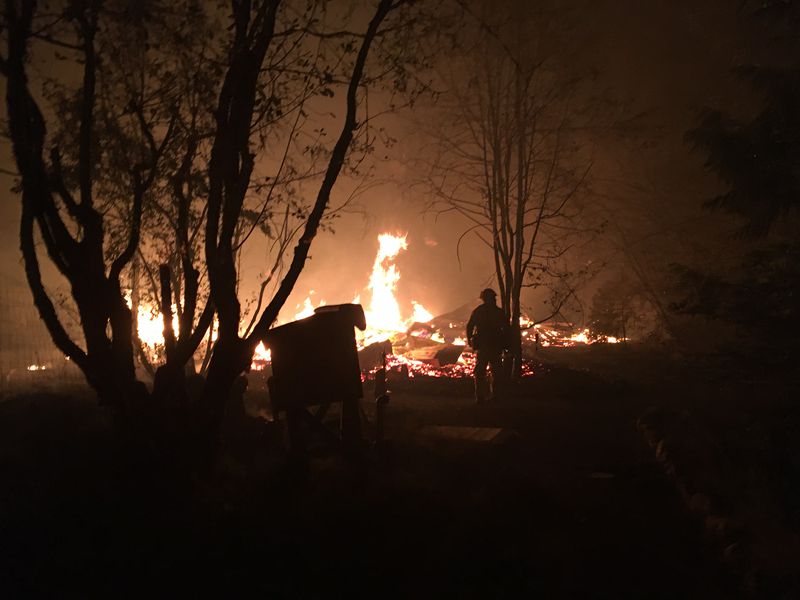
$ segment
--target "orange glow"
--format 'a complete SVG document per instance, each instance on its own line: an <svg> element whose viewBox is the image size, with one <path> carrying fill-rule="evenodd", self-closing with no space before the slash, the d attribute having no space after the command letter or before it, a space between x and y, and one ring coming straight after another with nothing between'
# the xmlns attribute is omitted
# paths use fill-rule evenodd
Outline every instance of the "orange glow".
<svg viewBox="0 0 800 600"><path fill-rule="evenodd" d="M149 309L141 303L138 307L137 317L138 321L137 330L140 340L154 352L159 347L163 347L164 343L164 328L163 319L159 311ZM177 333L179 326L179 321L175 305L173 305L173 323L172 321L173 330Z"/></svg>
<svg viewBox="0 0 800 600"><path fill-rule="evenodd" d="M408 249L407 234L382 233L377 237L378 247L365 291L370 301L364 304L367 328L364 332L355 332L359 350L376 342L396 342L395 352L409 352L408 355L387 355L387 368L406 371L409 377L419 376L442 377L471 377L474 366L475 357L464 338L458 337L448 344L447 340L466 325L460 322L450 322L440 330L434 324L434 314L419 302L412 300L410 306L402 307L396 296L401 275L396 263L400 253ZM625 339L594 334L587 328L577 331L568 323L536 323L526 316L520 316L524 344L532 344L535 336L539 346L567 347L601 342L616 344ZM158 310L143 304L138 307L138 335L155 362L163 351L163 322ZM310 289L304 301L296 306L295 314L287 320L279 319L278 325L312 316L317 308L326 305L325 300L314 301L315 291ZM254 353L251 369L258 371L265 369L271 361L271 351L260 342ZM438 361L439 351L445 352L444 356L456 363L440 365ZM533 375L531 361L525 360L523 366L523 375ZM177 310L173 307L173 324L177 333L178 325ZM352 302L360 305L362 294L356 294ZM28 370L44 369L44 366L31 365ZM425 356L425 360L414 360L410 355ZM423 325L411 332L410 328L416 323ZM126 297L130 307L130 293ZM432 350L427 353L423 349L427 347Z"/></svg>
<svg viewBox="0 0 800 600"><path fill-rule="evenodd" d="M259 342L256 348L253 356L253 360L251 364L251 369L254 370L259 371L264 369L266 364L271 362L271 350L265 347L264 342Z"/></svg>
<svg viewBox="0 0 800 600"><path fill-rule="evenodd" d="M420 303L412 300L411 314L406 318L397 299L395 293L401 276L395 262L400 253L408 248L407 236L383 233L378 236L378 250L374 261L367 288L370 294L370 304L364 306L367 326L366 332L358 334L359 345L363 347L373 343L387 340L407 331L414 322L429 323L433 318L433 314ZM360 296L356 296L354 303L359 303Z"/></svg>
<svg viewBox="0 0 800 600"><path fill-rule="evenodd" d="M151 362L157 362L163 358L162 353L164 346L164 324L160 311L156 308L144 303L139 303L137 310L137 334ZM172 323L173 329L177 334L179 327L179 319L176 305L172 304L173 319ZM132 308L131 291L125 291L125 300L128 307Z"/></svg>
<svg viewBox="0 0 800 600"><path fill-rule="evenodd" d="M439 378L470 378L473 374L475 363L475 355L470 352L463 352L455 364L440 365L434 363L415 360L403 355L387 355L386 365L388 370L407 370L409 379L421 376ZM535 374L531 365L527 360L522 366L522 375L526 377ZM372 372L378 371L376 367Z"/></svg>
<svg viewBox="0 0 800 600"><path fill-rule="evenodd" d="M584 330L574 334L569 337L568 340L573 343L588 344L592 343L589 337L589 329L584 329Z"/></svg>
<svg viewBox="0 0 800 600"><path fill-rule="evenodd" d="M325 300L321 300L315 307L310 296L314 294L314 290L310 290L309 295L304 301L302 305L297 305L298 311L293 317L291 321L300 320L312 316L314 313L315 309L326 305Z"/></svg>
<svg viewBox="0 0 800 600"><path fill-rule="evenodd" d="M405 324L401 316L400 309L395 293L400 274L394 262L401 251L407 248L406 236L385 233L378 236L379 247L369 280L368 288L372 294L369 306L365 311L368 329L365 333L365 343L372 343L366 340L379 341L406 329Z"/></svg>
<svg viewBox="0 0 800 600"><path fill-rule="evenodd" d="M424 323L428 323L434 319L434 315L429 312L423 305L417 302L412 300L413 312L411 319L413 322Z"/></svg>

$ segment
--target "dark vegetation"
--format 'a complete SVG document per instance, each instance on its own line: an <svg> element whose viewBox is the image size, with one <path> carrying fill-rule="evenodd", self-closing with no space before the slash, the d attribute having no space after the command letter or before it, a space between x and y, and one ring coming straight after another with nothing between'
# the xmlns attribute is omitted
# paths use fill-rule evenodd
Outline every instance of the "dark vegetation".
<svg viewBox="0 0 800 600"><path fill-rule="evenodd" d="M372 589L389 596L457 594L470 597L525 592L560 597L790 597L797 589L796 571L800 470L797 428L797 373L740 358L676 355L654 346L600 346L542 349L535 376L516 385L502 402L486 406L473 405L469 380L429 379L390 382L389 445L381 451L369 450L360 461L349 461L319 438L311 444L309 462L296 463L286 452L284 425L229 414L224 423L221 454L213 469L198 480L156 455L134 454L115 434L112 422L87 393L25 395L3 401L0 453L4 587L32 593L136 593L157 588L170 592L260 590L291 596ZM265 388L254 373L244 401L249 415L269 416ZM495 442L470 441L459 428L503 428ZM650 451L636 430L644 422L667 442ZM366 400L365 436L374 434L374 405ZM339 417L334 407L327 419L334 428Z"/></svg>
<svg viewBox="0 0 800 600"><path fill-rule="evenodd" d="M41 396L11 399L2 404L2 464L4 513L15 517L3 522L3 577L6 589L55 593L139 593L156 589L167 593L269 591L282 596L309 596L327 592L432 597L536 593L556 597L736 597L736 586L703 542L699 524L686 518L678 495L635 431L635 419L649 402L639 383L551 363L499 405L474 406L465 381L415 382L394 394L389 407L391 451L368 454L364 462L352 463L318 445L307 467L292 466L282 449L280 428L267 427L249 442L239 427L224 442L225 451L212 475L191 482L159 461L128 463L106 416L86 397ZM502 427L506 434L493 443L453 438L440 427ZM261 395L253 385L247 405L256 410ZM619 364L620 356L605 358Z"/></svg>

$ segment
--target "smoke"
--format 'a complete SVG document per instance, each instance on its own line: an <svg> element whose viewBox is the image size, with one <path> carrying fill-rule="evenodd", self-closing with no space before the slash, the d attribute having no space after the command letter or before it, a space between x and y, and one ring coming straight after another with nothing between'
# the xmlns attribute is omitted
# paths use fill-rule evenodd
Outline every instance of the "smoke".
<svg viewBox="0 0 800 600"><path fill-rule="evenodd" d="M358 295L365 306L372 297L369 288L370 276L379 246L378 237L380 233L402 234L406 235L406 248L396 257L395 264L400 276L395 295L404 315L411 312L414 300L436 315L477 299L480 289L489 283L493 275L492 255L478 240L468 240L461 246L461 264L455 252L459 237L469 226L463 219L452 217L437 220L434 215L426 213L421 200L411 197L396 185L388 184L371 189L368 195L358 199L363 211L346 213L334 222L334 230L321 232L313 242L308 262L281 314L282 321L297 313L309 296L316 307L323 299L326 304L349 303ZM252 297L257 293L260 282L259 273L264 269L263 248L256 242L246 247L242 260L240 294L241 298Z"/></svg>

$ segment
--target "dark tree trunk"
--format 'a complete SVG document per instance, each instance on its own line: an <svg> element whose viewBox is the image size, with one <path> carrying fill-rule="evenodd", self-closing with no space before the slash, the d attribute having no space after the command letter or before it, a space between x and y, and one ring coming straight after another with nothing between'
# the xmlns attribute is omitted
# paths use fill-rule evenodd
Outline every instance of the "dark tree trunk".
<svg viewBox="0 0 800 600"><path fill-rule="evenodd" d="M523 359L522 338L521 334L519 308L517 303L511 319L509 331L509 356L511 363L509 373L510 379L516 381L522 377L522 363Z"/></svg>
<svg viewBox="0 0 800 600"><path fill-rule="evenodd" d="M200 459L206 466L216 457L220 444L221 428L233 384L242 373L249 369L253 351L248 341L237 338L219 339L214 345L201 402L197 413Z"/></svg>

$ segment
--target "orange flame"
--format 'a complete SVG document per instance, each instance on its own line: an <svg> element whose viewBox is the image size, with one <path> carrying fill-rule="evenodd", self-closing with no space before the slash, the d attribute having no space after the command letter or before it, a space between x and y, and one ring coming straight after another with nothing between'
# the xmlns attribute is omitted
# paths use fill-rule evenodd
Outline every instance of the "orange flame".
<svg viewBox="0 0 800 600"><path fill-rule="evenodd" d="M412 299L413 313L411 319L413 322L424 323L429 323L434 317L423 305L413 300Z"/></svg>
<svg viewBox="0 0 800 600"><path fill-rule="evenodd" d="M371 292L371 299L369 307L365 312L367 325L374 337L384 339L389 336L405 329L398 302L394 295L400 276L399 272L394 262L401 251L407 249L406 235L394 235L385 233L378 236L379 247L370 277L368 288ZM373 337L367 333L366 338Z"/></svg>

